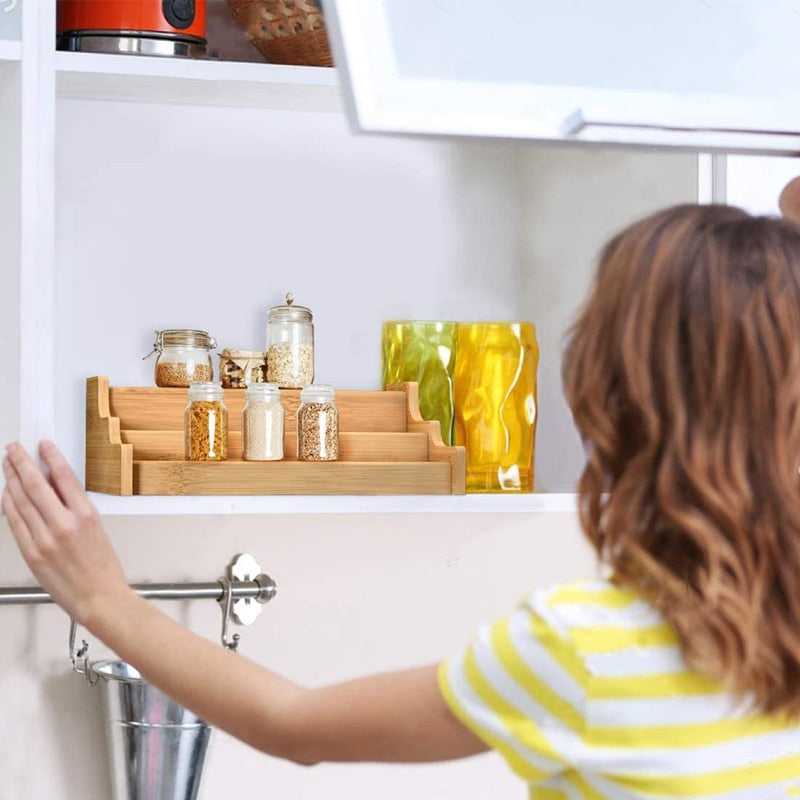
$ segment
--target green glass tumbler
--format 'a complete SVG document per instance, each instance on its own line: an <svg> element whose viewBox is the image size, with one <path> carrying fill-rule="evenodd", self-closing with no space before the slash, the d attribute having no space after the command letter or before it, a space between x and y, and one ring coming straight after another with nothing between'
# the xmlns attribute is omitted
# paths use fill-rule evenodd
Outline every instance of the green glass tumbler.
<svg viewBox="0 0 800 800"><path fill-rule="evenodd" d="M451 445L453 440L453 418L454 412L453 376L455 363L457 331L456 323L437 321L389 321L384 323L382 335L382 354L383 358L382 375L383 386L393 383L406 382L417 382L419 389L419 401L420 413L425 420L439 420L442 440L447 445Z"/></svg>

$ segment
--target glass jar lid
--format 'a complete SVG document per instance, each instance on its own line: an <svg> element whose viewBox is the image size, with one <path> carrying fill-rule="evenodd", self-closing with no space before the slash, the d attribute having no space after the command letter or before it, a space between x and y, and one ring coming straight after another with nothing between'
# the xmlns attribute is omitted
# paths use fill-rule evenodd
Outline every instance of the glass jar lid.
<svg viewBox="0 0 800 800"><path fill-rule="evenodd" d="M333 403L335 395L335 391L334 386L326 384L311 384L302 388L300 394L300 400L301 404L306 403Z"/></svg>
<svg viewBox="0 0 800 800"><path fill-rule="evenodd" d="M277 383L269 382L247 384L246 390L246 398L260 401L265 401L279 399L280 395L280 388Z"/></svg>
<svg viewBox="0 0 800 800"><path fill-rule="evenodd" d="M272 306L268 311L268 317L270 321L293 322L311 322L312 318L312 312L308 307L294 305L294 298L292 292L286 293L286 305Z"/></svg>
<svg viewBox="0 0 800 800"><path fill-rule="evenodd" d="M200 400L218 401L224 399L224 390L222 386L219 382L209 381L198 381L189 383L188 392L189 401Z"/></svg>
<svg viewBox="0 0 800 800"><path fill-rule="evenodd" d="M161 353L164 347L197 347L211 350L217 347L216 340L205 331L193 329L164 329L155 331L156 338L151 352L142 359L147 359L155 353Z"/></svg>

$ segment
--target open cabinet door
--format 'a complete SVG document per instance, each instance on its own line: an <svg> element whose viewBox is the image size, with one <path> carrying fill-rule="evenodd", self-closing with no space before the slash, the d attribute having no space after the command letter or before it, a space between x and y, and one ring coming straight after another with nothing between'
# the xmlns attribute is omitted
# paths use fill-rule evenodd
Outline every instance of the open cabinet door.
<svg viewBox="0 0 800 800"><path fill-rule="evenodd" d="M491 0L322 0L335 57L355 125L362 131L488 137L694 149L698 152L800 153L800 13L792 0Z"/></svg>

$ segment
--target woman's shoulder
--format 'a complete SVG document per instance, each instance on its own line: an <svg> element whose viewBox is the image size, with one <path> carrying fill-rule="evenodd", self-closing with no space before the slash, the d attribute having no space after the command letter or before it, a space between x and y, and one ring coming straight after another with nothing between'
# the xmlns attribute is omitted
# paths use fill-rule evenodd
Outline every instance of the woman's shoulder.
<svg viewBox="0 0 800 800"><path fill-rule="evenodd" d="M665 618L634 590L610 579L597 577L573 580L533 590L524 597L519 610L536 615L565 638L572 639L577 631L585 633L600 629L641 629L659 627L666 625Z"/></svg>

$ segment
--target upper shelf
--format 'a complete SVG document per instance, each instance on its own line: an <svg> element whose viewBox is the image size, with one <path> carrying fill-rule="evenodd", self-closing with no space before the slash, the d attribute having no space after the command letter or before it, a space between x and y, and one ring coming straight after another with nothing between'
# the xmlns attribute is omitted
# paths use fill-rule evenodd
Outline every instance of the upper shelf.
<svg viewBox="0 0 800 800"><path fill-rule="evenodd" d="M341 111L342 105L338 77L335 69L322 67L308 67L177 58L68 52L57 52L55 58L57 97L68 99L115 100L149 103L280 109L300 111Z"/></svg>

